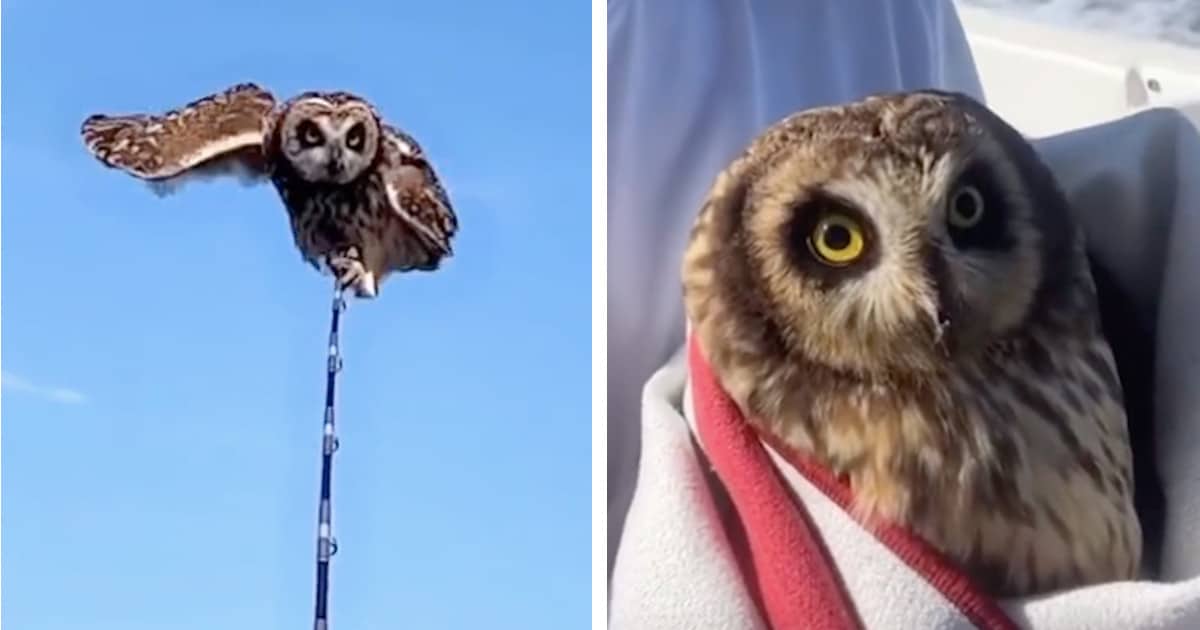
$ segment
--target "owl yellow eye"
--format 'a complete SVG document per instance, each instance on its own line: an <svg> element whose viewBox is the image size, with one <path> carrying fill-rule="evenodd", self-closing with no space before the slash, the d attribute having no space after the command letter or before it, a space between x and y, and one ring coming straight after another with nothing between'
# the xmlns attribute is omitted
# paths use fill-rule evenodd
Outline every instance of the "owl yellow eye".
<svg viewBox="0 0 1200 630"><path fill-rule="evenodd" d="M984 200L979 190L972 186L965 185L958 188L951 197L947 210L947 221L952 228L967 229L974 227L982 220L985 210Z"/></svg>
<svg viewBox="0 0 1200 630"><path fill-rule="evenodd" d="M813 229L808 240L809 248L818 261L833 266L844 266L852 263L860 258L865 248L865 242L861 225L855 220L844 214L831 214L822 218Z"/></svg>

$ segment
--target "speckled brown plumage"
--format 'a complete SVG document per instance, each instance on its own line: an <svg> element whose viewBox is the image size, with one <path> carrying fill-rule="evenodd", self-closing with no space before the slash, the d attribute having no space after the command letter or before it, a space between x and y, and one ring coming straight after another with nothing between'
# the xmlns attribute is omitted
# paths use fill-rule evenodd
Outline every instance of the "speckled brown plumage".
<svg viewBox="0 0 1200 630"><path fill-rule="evenodd" d="M414 138L384 123L371 105L351 92L305 92L279 105L270 93L254 84L244 82L161 115L92 115L84 121L81 131L86 148L103 163L151 183L158 192L169 192L188 179L236 174L249 183L272 180L286 208L297 247L306 261L319 269L323 264L360 297L374 297L382 280L392 272L437 269L444 258L452 254L451 242L458 229L457 218L434 169Z"/></svg>
<svg viewBox="0 0 1200 630"><path fill-rule="evenodd" d="M1132 504L1133 478L1122 397L1109 346L1103 338L1082 237L1052 176L1019 133L968 97L934 91L876 96L854 104L800 112L769 129L718 177L692 231L683 266L684 300L694 332L723 386L757 427L802 450L850 481L860 513L905 524L966 569L997 596L1022 595L1136 576L1141 552L1140 527ZM833 216L860 227L862 252L849 264L833 264L814 244ZM848 242L842 233L825 246Z"/></svg>

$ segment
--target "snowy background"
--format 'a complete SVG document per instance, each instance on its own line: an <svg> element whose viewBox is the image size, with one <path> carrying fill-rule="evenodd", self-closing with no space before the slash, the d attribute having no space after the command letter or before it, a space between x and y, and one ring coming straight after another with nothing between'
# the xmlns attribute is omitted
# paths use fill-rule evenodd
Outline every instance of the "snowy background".
<svg viewBox="0 0 1200 630"><path fill-rule="evenodd" d="M1200 48L1200 0L957 0L961 5L996 9L1005 13L1029 18L1038 21L1106 31L1137 37L1157 39Z"/></svg>

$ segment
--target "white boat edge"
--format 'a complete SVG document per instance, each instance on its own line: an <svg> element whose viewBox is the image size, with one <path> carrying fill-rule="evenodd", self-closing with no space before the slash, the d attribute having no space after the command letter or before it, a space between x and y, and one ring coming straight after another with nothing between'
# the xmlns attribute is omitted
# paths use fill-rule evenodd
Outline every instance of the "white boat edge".
<svg viewBox="0 0 1200 630"><path fill-rule="evenodd" d="M1038 22L990 9L955 3L971 46L989 106L1026 135L1040 137L1113 120L1152 107L1173 107L1185 113L1200 129L1200 49L1160 41Z"/></svg>

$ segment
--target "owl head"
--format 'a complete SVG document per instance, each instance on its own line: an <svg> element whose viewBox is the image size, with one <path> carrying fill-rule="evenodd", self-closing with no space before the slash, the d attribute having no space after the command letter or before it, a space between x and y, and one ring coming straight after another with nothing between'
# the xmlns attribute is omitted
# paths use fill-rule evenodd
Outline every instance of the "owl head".
<svg viewBox="0 0 1200 630"><path fill-rule="evenodd" d="M794 356L849 373L926 373L944 368L954 358L984 352L997 341L1018 333L1035 318L1059 314L1060 287L1086 273L1086 261L1064 197L1047 169L1021 135L970 97L934 91L876 96L846 106L805 111L784 120L766 132L718 178L705 205L683 266L689 316L702 333L722 334L725 348L750 343L781 346Z"/></svg>
<svg viewBox="0 0 1200 630"><path fill-rule="evenodd" d="M311 183L348 184L366 172L376 159L380 144L380 124L376 114L369 104L357 97L344 93L308 93L294 99L284 110L278 129L280 150L284 158L302 179Z"/></svg>

